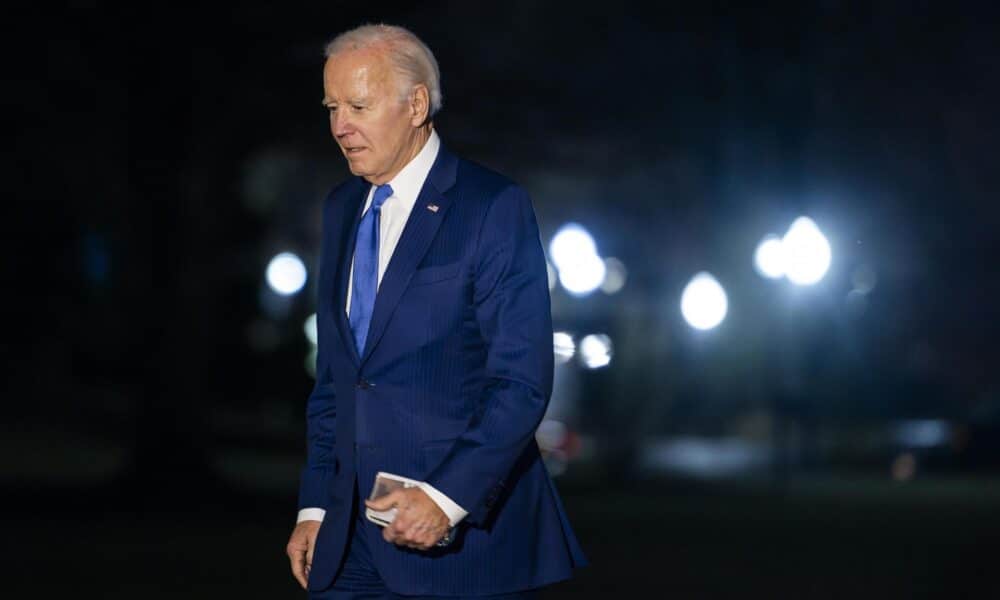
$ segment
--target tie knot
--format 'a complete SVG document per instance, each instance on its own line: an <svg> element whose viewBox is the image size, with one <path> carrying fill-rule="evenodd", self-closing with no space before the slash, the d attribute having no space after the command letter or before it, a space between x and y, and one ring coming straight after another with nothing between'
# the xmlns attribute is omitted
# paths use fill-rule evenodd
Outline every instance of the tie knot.
<svg viewBox="0 0 1000 600"><path fill-rule="evenodd" d="M384 203L393 193L391 186L387 184L378 186L375 189L373 197L372 206L375 210L379 210Z"/></svg>

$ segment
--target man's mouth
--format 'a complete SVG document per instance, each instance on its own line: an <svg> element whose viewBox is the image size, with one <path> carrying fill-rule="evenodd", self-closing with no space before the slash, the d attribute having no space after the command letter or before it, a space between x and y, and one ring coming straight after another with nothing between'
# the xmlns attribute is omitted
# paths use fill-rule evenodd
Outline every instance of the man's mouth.
<svg viewBox="0 0 1000 600"><path fill-rule="evenodd" d="M361 152L366 149L363 147L345 147L345 152L348 156L357 154Z"/></svg>

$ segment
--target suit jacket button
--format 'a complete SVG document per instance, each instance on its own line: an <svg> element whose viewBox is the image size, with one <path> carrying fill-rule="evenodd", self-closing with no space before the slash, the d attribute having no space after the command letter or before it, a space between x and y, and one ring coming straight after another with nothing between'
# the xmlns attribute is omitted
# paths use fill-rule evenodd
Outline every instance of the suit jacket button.
<svg viewBox="0 0 1000 600"><path fill-rule="evenodd" d="M363 390L367 390L375 386L366 380L361 379L357 382L356 387Z"/></svg>

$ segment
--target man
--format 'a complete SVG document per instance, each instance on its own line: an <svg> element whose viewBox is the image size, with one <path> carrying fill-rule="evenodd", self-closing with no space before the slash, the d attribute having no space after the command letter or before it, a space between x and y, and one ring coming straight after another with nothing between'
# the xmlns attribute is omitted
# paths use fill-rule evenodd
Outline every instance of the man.
<svg viewBox="0 0 1000 600"><path fill-rule="evenodd" d="M438 68L431 51L409 31L399 27L369 25L341 34L327 46L323 80L331 131L355 176L334 189L325 202L319 277L317 382L307 402L308 454L300 485L299 520L286 547L294 576L313 598L482 597L529 598L533 590L568 577L585 560L541 460L534 436L552 391L552 333L546 267L533 210L525 192L504 177L454 156L442 146L431 120L442 104ZM420 482L371 501L366 499L380 470ZM396 510L395 519L384 529L365 518L365 509Z"/></svg>

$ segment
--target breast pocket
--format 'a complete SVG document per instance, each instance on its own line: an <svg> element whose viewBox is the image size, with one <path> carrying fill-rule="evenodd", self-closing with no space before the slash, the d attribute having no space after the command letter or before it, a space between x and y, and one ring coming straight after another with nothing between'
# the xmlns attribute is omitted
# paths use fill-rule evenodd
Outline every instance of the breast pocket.
<svg viewBox="0 0 1000 600"><path fill-rule="evenodd" d="M409 286L412 287L445 281L456 278L460 273L461 267L461 262L456 262L451 264L431 266L416 270L410 280Z"/></svg>

